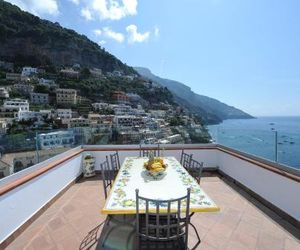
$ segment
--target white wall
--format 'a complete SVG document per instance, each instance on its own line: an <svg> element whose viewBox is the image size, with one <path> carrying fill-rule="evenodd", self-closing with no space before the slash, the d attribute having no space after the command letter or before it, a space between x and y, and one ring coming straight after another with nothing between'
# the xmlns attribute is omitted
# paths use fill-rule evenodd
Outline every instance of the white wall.
<svg viewBox="0 0 300 250"><path fill-rule="evenodd" d="M53 198L65 187L74 180L81 174L81 161L82 155L80 154L66 161L45 173L18 187L1 196L0 197L0 213L1 217L0 222L0 243L8 237L22 225L38 211L49 201ZM22 174L21 171L18 175ZM15 177L10 178L14 179Z"/></svg>
<svg viewBox="0 0 300 250"><path fill-rule="evenodd" d="M0 179L0 188L8 183L10 183L22 177L34 172L39 169L40 169L49 164L68 156L69 155L78 151L79 150L81 150L81 146L78 146L78 147L71 149L55 156L48 159L44 161L27 168L23 169L23 170L8 176L4 178Z"/></svg>
<svg viewBox="0 0 300 250"><path fill-rule="evenodd" d="M116 152L114 148L118 148L121 165L125 158L126 157L130 157L139 156L139 146L135 145L131 145L113 146L106 145L104 146L83 146L87 153L92 154L95 158L96 162L95 164L96 170L100 170L100 164L105 160L105 156L110 156L108 155ZM189 154L193 154L193 159L197 160L204 163L204 167L217 167L217 149L188 149L184 151ZM180 161L181 153L182 151L178 149L178 145L176 149L171 145L164 145L164 151L161 150L160 153L163 152L164 156L172 156L176 157L178 161ZM93 148L99 151L87 151ZM111 148L111 152L107 150ZM100 151L105 150L106 151Z"/></svg>
<svg viewBox="0 0 300 250"><path fill-rule="evenodd" d="M224 152L220 151L218 153L218 163L219 169L248 188L296 219L300 222L300 183L297 182L268 170L262 168L254 164L238 158Z"/></svg>

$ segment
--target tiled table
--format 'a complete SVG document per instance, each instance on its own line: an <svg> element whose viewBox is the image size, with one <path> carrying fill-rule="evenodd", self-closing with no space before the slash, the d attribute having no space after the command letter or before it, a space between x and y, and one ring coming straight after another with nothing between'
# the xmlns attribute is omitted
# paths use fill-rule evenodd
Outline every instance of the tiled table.
<svg viewBox="0 0 300 250"><path fill-rule="evenodd" d="M190 212L216 212L220 210L218 206L212 201L195 180L188 173L174 157L164 157L164 161L168 166L164 175L157 178L150 176L144 168L144 162L148 160L146 157L127 157L121 167L102 211L103 214L136 214L135 194L135 190L139 188L139 195L156 200L165 200L179 198L187 194L187 188L191 188L190 208ZM140 209L143 210L143 204L140 204ZM152 208L150 205L150 210L155 209L154 204Z"/></svg>

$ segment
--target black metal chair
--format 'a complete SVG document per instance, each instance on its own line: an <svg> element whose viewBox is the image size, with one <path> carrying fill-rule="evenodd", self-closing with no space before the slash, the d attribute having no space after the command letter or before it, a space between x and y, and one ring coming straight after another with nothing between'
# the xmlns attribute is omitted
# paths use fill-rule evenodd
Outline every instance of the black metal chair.
<svg viewBox="0 0 300 250"><path fill-rule="evenodd" d="M159 157L160 155L160 148L158 144L157 147L153 147L153 148L148 147L144 148L140 145L140 151L139 156L142 157L148 157L151 151L153 153L155 157Z"/></svg>
<svg viewBox="0 0 300 250"><path fill-rule="evenodd" d="M176 199L166 200L154 200L139 196L139 190L136 190L136 232L138 249L162 249L161 246L165 249L187 249L188 243L188 229L190 221L189 213L190 209L190 189L187 190L187 195ZM149 209L150 204L155 206L154 211ZM140 203L141 204L145 204L142 212ZM183 213L185 217L181 217Z"/></svg>
<svg viewBox="0 0 300 250"><path fill-rule="evenodd" d="M111 189L114 178L114 173L112 169L110 168L108 158L106 155L106 160L102 163L100 163L100 167L102 176L103 187L104 191L105 199L107 199L108 193L109 190Z"/></svg>
<svg viewBox="0 0 300 250"><path fill-rule="evenodd" d="M186 169L189 168L193 155L194 154L188 154L184 152L184 150L183 148L181 155L181 157L180 162L182 166Z"/></svg>
<svg viewBox="0 0 300 250"><path fill-rule="evenodd" d="M115 215L108 215L105 221L100 224L100 225L104 224L98 246L101 249L109 249L112 243L120 242L129 246L133 244L132 237L134 240L135 230L135 226L134 224L135 220L135 216ZM109 164L108 156L106 156L106 160L102 163L100 165L102 177L105 199L107 199L109 190L111 189L115 176L115 168L112 168ZM116 154L118 159L118 155L117 153L113 155L113 158ZM111 157L112 160L112 154Z"/></svg>
<svg viewBox="0 0 300 250"><path fill-rule="evenodd" d="M110 153L110 157L111 167L112 169L115 173L114 172L115 176L116 176L121 167L120 162L118 151L115 152L117 153L111 154Z"/></svg>
<svg viewBox="0 0 300 250"><path fill-rule="evenodd" d="M189 167L188 166L187 170L191 176L193 176L197 181L199 185L200 183L200 181L203 169L203 162L199 162L193 159L191 159Z"/></svg>

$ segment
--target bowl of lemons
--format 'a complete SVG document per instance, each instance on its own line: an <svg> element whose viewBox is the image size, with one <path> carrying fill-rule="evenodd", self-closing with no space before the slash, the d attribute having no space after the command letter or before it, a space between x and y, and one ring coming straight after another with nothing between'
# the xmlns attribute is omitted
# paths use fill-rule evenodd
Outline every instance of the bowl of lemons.
<svg viewBox="0 0 300 250"><path fill-rule="evenodd" d="M151 176L156 177L163 175L165 175L164 174L166 170L167 166L164 162L162 158L158 157L153 157L155 158L150 159L144 163L144 167Z"/></svg>

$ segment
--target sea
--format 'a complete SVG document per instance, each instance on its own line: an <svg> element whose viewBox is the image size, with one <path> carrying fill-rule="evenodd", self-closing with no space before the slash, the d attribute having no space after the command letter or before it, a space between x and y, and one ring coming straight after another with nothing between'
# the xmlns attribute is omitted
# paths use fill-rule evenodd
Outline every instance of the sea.
<svg viewBox="0 0 300 250"><path fill-rule="evenodd" d="M254 155L295 168L300 169L300 117L260 117L253 119L239 119L225 120L222 124L208 126L208 129L212 137L214 142Z"/></svg>

